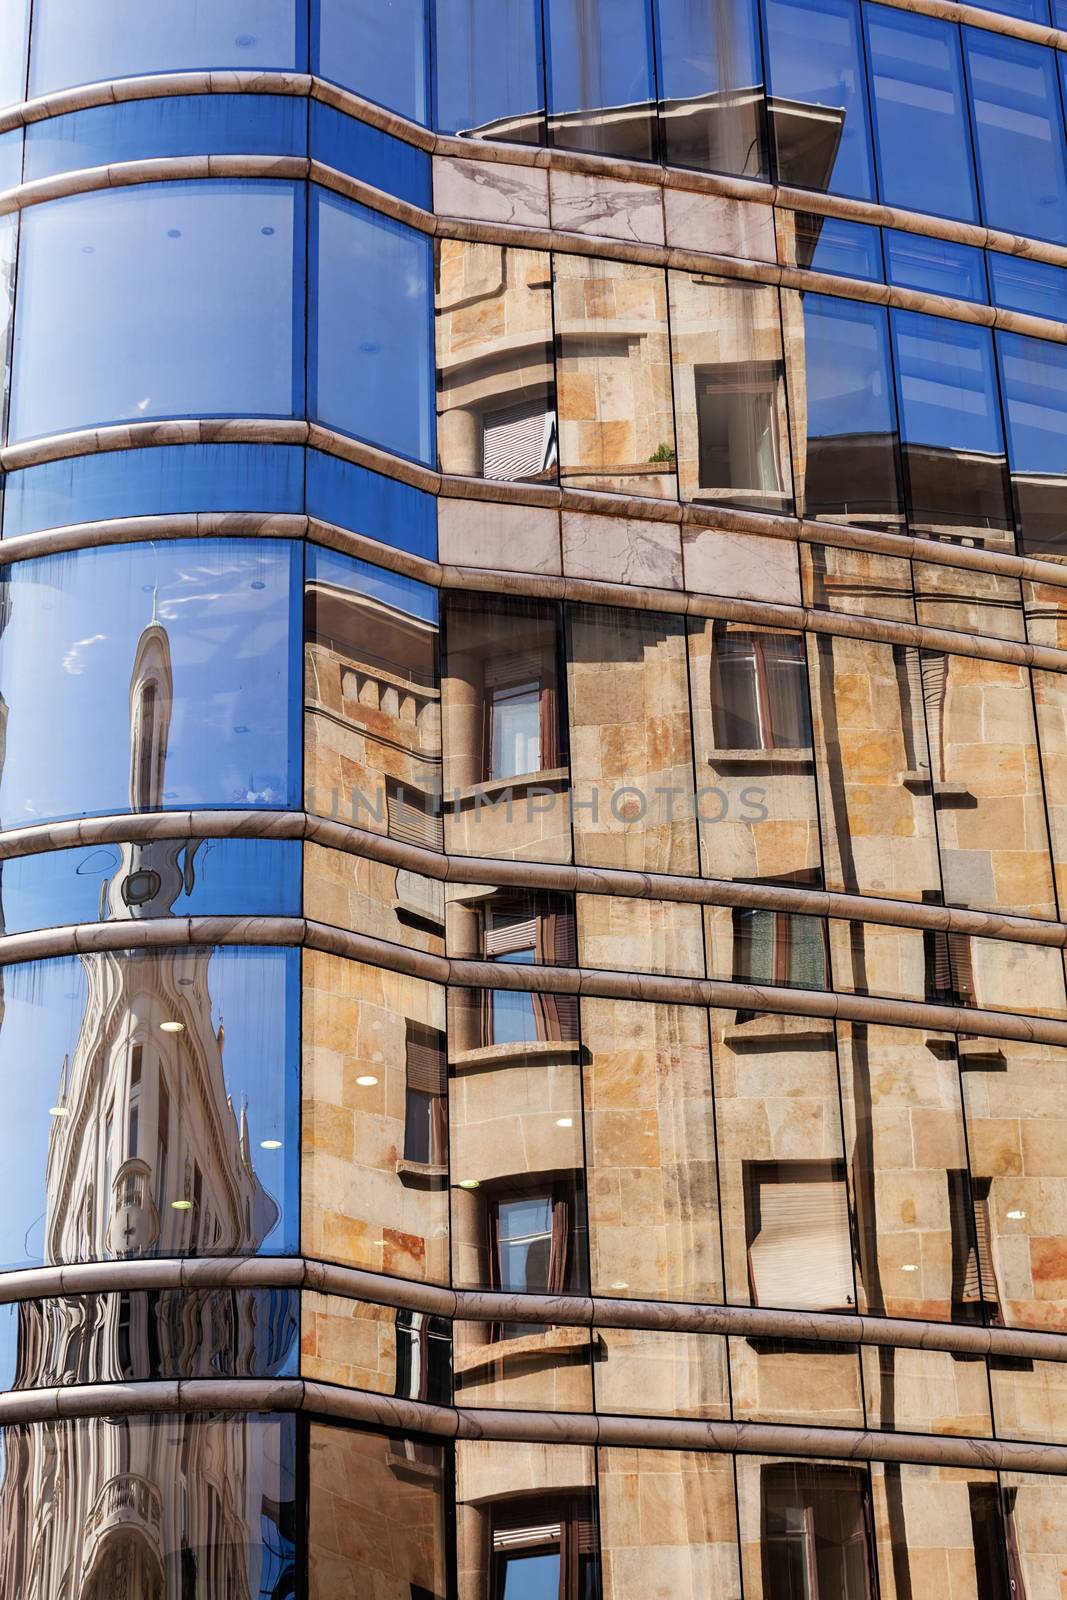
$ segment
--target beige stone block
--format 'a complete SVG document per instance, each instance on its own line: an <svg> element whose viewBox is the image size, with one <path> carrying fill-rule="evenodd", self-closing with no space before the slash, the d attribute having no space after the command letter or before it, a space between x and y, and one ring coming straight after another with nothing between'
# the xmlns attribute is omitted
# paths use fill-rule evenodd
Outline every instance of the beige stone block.
<svg viewBox="0 0 1067 1600"><path fill-rule="evenodd" d="M443 215L540 228L549 227L548 173L540 169L501 162L434 156L433 161L434 211Z"/></svg>
<svg viewBox="0 0 1067 1600"><path fill-rule="evenodd" d="M558 229L652 244L661 244L665 241L661 191L658 185L626 182L590 174L566 171L552 171L550 175L550 201L552 226Z"/></svg>
<svg viewBox="0 0 1067 1600"><path fill-rule="evenodd" d="M450 565L495 568L534 573L558 574L562 571L558 512L545 508L508 505L458 499L441 498L438 503L439 553L441 562Z"/></svg>
<svg viewBox="0 0 1067 1600"><path fill-rule="evenodd" d="M776 258L773 208L761 203L670 188L663 193L668 246L773 262Z"/></svg>
<svg viewBox="0 0 1067 1600"><path fill-rule="evenodd" d="M712 529L686 529L683 535L683 552L686 588L694 591L717 596L760 599L783 604L799 605L801 601L799 572L796 546L790 541Z"/></svg>
<svg viewBox="0 0 1067 1600"><path fill-rule="evenodd" d="M563 569L567 576L606 580L654 587L681 588L683 583L680 535L677 525L638 521L620 517L564 512L562 519Z"/></svg>

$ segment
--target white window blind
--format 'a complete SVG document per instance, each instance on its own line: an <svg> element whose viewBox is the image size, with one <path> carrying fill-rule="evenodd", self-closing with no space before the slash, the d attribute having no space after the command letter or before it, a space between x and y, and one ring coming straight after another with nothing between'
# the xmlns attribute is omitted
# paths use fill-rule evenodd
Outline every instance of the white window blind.
<svg viewBox="0 0 1067 1600"><path fill-rule="evenodd" d="M536 398L487 414L484 420L483 445L483 475L488 478L519 479L532 477L541 473L552 462L553 418L551 413L546 411L544 400Z"/></svg>
<svg viewBox="0 0 1067 1600"><path fill-rule="evenodd" d="M760 1184L760 1228L748 1251L756 1304L776 1307L820 1310L843 1308L853 1304L854 1295L846 1188L843 1180L829 1179L812 1181L767 1181Z"/></svg>

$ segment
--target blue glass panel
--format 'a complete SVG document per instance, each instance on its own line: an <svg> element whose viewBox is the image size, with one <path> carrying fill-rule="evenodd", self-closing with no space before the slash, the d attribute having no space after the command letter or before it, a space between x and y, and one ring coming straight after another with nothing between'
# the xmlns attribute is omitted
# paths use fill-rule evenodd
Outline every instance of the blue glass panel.
<svg viewBox="0 0 1067 1600"><path fill-rule="evenodd" d="M897 445L897 425L892 382L887 319L884 308L811 294L803 298L807 420L806 468L804 486L806 515L833 521L849 521L893 528L903 520Z"/></svg>
<svg viewBox="0 0 1067 1600"><path fill-rule="evenodd" d="M25 97L26 65L26 50L31 0L7 0L0 8L0 105L6 105L20 101Z"/></svg>
<svg viewBox="0 0 1067 1600"><path fill-rule="evenodd" d="M887 229L884 235L888 279L891 283L970 301L987 302L987 294L983 252L973 246Z"/></svg>
<svg viewBox="0 0 1067 1600"><path fill-rule="evenodd" d="M867 198L875 196L865 69L857 0L765 0L765 37L771 130L778 178L783 182L819 190Z"/></svg>
<svg viewBox="0 0 1067 1600"><path fill-rule="evenodd" d="M15 187L22 181L23 153L23 129L17 128L0 135L0 190Z"/></svg>
<svg viewBox="0 0 1067 1600"><path fill-rule="evenodd" d="M655 102L656 97L650 0L544 0L549 141L556 146L648 160L657 155Z"/></svg>
<svg viewBox="0 0 1067 1600"><path fill-rule="evenodd" d="M319 546L308 545L305 573L307 586L317 585L329 586L371 597L395 610L437 625L439 618L439 595L436 588L373 564Z"/></svg>
<svg viewBox="0 0 1067 1600"><path fill-rule="evenodd" d="M136 101L92 108L30 125L27 131L26 182L69 170L156 157L205 154L248 154L305 155L307 132L307 101L289 96L212 94Z"/></svg>
<svg viewBox="0 0 1067 1600"><path fill-rule="evenodd" d="M796 266L871 281L882 281L883 272L880 230L874 226L807 213L794 213Z"/></svg>
<svg viewBox="0 0 1067 1600"><path fill-rule="evenodd" d="M171 0L166 6L141 0L34 0L30 93L36 95L69 86L127 76L197 68L265 68L306 70L306 14L303 0Z"/></svg>
<svg viewBox="0 0 1067 1600"><path fill-rule="evenodd" d="M978 212L957 26L941 20L878 6L864 7L871 73L880 197L884 202L953 218L975 220Z"/></svg>
<svg viewBox="0 0 1067 1600"><path fill-rule="evenodd" d="M1067 0L1052 0L1052 19L1053 25L1059 28L1067 28Z"/></svg>
<svg viewBox="0 0 1067 1600"><path fill-rule="evenodd" d="M115 421L186 415L289 415L302 408L304 186L278 182L212 181L155 184L76 196L29 209L22 217L21 273L10 430L13 440Z"/></svg>
<svg viewBox="0 0 1067 1600"><path fill-rule="evenodd" d="M202 805L281 806L298 804L299 574L301 547L282 541L241 538L105 547L15 564L6 571L4 585L5 627L0 639L0 690L7 708L7 744L0 784L0 813L6 826L66 816Z"/></svg>
<svg viewBox="0 0 1067 1600"><path fill-rule="evenodd" d="M11 351L15 280L15 270L19 225L19 215L15 212L0 217L0 414L2 412L10 384ZM4 479L0 475L0 492L3 487Z"/></svg>
<svg viewBox="0 0 1067 1600"><path fill-rule="evenodd" d="M435 125L444 132L471 134L535 144L545 142L545 102L541 16L541 0L437 0L434 24Z"/></svg>
<svg viewBox="0 0 1067 1600"><path fill-rule="evenodd" d="M757 0L654 0L657 42L661 129L664 159L670 164L766 179L769 169Z"/></svg>
<svg viewBox="0 0 1067 1600"><path fill-rule="evenodd" d="M418 122L428 121L427 56L427 0L312 0L312 71Z"/></svg>
<svg viewBox="0 0 1067 1600"><path fill-rule="evenodd" d="M1067 161L1060 96L1056 78L1055 53L1045 48L969 27L963 30L972 105L984 221L993 227L1058 242L1067 242Z"/></svg>
<svg viewBox="0 0 1067 1600"><path fill-rule="evenodd" d="M912 312L892 311L891 321L910 524L915 531L975 536L1012 528L991 330Z"/></svg>
<svg viewBox="0 0 1067 1600"><path fill-rule="evenodd" d="M430 494L355 464L315 451L307 452L307 509L308 515L381 541L385 544L436 560L437 556L436 498Z"/></svg>
<svg viewBox="0 0 1067 1600"><path fill-rule="evenodd" d="M300 514L304 508L304 452L301 447L238 444L166 446L64 459L15 472L7 476L4 510L4 536L9 537L57 526L137 515L255 511Z"/></svg>
<svg viewBox="0 0 1067 1600"><path fill-rule="evenodd" d="M320 102L311 102L311 156L340 171L349 173L380 189L427 209L432 206L430 157L427 153Z"/></svg>
<svg viewBox="0 0 1067 1600"><path fill-rule="evenodd" d="M982 0L982 9L988 10L1026 20L1047 24L1049 20L1049 9L1048 0ZM1061 21L1056 26L1063 26Z"/></svg>
<svg viewBox="0 0 1067 1600"><path fill-rule="evenodd" d="M434 448L434 381L432 247L429 238L358 204L316 188L312 190L310 274L316 288L309 359L309 408L317 420L406 456L430 463Z"/></svg>
<svg viewBox="0 0 1067 1600"><path fill-rule="evenodd" d="M1067 346L998 331L997 338L1005 403L1009 456L1021 548L1029 555L1050 554L1061 560L1067 555Z"/></svg>
<svg viewBox="0 0 1067 1600"><path fill-rule="evenodd" d="M0 864L0 923L5 934L100 920L124 920L133 916L260 915L301 916L301 844L298 840L240 839L194 839L89 845L9 859Z"/></svg>
<svg viewBox="0 0 1067 1600"><path fill-rule="evenodd" d="M995 305L1067 322L1067 269L1050 264L996 252L986 252L993 300Z"/></svg>
<svg viewBox="0 0 1067 1600"><path fill-rule="evenodd" d="M148 1255L291 1253L298 1249L299 954L296 950L187 947L175 950L119 952L14 965L5 969L5 1005L0 1031L0 1261L5 1268L111 1257L120 1252Z"/></svg>

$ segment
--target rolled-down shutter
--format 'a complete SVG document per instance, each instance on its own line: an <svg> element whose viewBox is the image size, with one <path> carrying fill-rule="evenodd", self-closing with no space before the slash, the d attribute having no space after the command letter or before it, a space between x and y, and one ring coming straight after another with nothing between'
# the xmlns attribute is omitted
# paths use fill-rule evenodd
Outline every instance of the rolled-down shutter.
<svg viewBox="0 0 1067 1600"><path fill-rule="evenodd" d="M537 943L537 920L535 916L510 918L507 914L493 913L485 932L485 956L492 959L525 950L534 950Z"/></svg>
<svg viewBox="0 0 1067 1600"><path fill-rule="evenodd" d="M808 1181L769 1180L759 1183L760 1227L749 1248L750 1270L755 1304L775 1307L809 1309L838 1309L855 1303L846 1187L843 1179L827 1178Z"/></svg>
<svg viewBox="0 0 1067 1600"><path fill-rule="evenodd" d="M386 791L388 831L390 837L406 842L440 851L443 847L443 820L433 814L431 799L418 791L390 782Z"/></svg>
<svg viewBox="0 0 1067 1600"><path fill-rule="evenodd" d="M544 397L536 397L487 414L484 419L483 444L483 475L488 478L517 479L536 477L551 463L553 451L553 415L547 410Z"/></svg>
<svg viewBox="0 0 1067 1600"><path fill-rule="evenodd" d="M408 1088L439 1097L447 1092L447 1070L444 1033L419 1024L408 1023L406 1040L406 1077Z"/></svg>

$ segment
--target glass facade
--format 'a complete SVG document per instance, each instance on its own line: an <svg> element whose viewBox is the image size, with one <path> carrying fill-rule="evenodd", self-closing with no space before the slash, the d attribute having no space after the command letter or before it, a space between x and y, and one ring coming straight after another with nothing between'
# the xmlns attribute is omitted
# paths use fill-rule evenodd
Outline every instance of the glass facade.
<svg viewBox="0 0 1067 1600"><path fill-rule="evenodd" d="M638 1595L735 1600L1056 1600L1067 1561L1067 939L1067 321L1065 56L1046 0L943 15L886 0L228 0L156 10L118 0L25 0L0 9L0 1592L36 1600L628 1600Z"/></svg>

